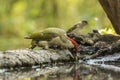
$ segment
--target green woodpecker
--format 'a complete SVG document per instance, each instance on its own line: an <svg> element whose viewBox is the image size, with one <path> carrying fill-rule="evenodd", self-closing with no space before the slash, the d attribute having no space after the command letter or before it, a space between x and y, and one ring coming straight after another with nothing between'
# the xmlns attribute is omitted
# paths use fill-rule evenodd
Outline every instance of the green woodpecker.
<svg viewBox="0 0 120 80"><path fill-rule="evenodd" d="M36 47L39 41L50 41L54 38L56 37L60 37L61 41L63 41L65 44L67 40L66 37L67 37L66 33L63 29L57 28L48 28L41 31L37 32L36 32L25 37L25 39L32 39L31 45L33 45L29 48L34 49Z"/></svg>
<svg viewBox="0 0 120 80"><path fill-rule="evenodd" d="M30 49L34 49L36 46L40 46L43 45L45 46L43 47L49 48L49 46L54 45L58 45L69 48L73 48L74 46L73 47L74 43L73 45L72 43L68 38L66 33L63 29L57 28L48 28L46 29L45 29L39 32L36 32L32 34L25 37L25 39L32 39L31 45ZM38 43L40 42L41 44L41 41L45 41L43 42L42 43L41 45Z"/></svg>
<svg viewBox="0 0 120 80"><path fill-rule="evenodd" d="M45 29L39 32L36 32L32 34L25 37L25 39L32 39L31 45L30 49L34 49L36 46L43 47L46 49L49 49L49 47L56 45L56 46L60 46L64 48L75 48L76 52L78 52L78 46L77 42L67 36L66 32L62 29L58 28L48 28L46 29Z"/></svg>

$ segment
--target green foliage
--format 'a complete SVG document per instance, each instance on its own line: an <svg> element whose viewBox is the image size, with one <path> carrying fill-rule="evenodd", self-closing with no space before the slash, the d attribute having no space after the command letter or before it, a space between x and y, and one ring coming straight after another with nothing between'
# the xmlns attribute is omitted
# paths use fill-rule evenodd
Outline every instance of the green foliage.
<svg viewBox="0 0 120 80"><path fill-rule="evenodd" d="M13 49L19 48L23 48L28 47L30 43L26 40L23 39L23 37L29 33L40 30L44 28L51 27L58 27L62 28L66 30L73 25L81 20L85 19L88 20L89 24L88 28L84 28L83 33L87 33L88 32L92 30L90 29L95 29L108 28L110 27L111 29L111 25L104 12L97 0L93 0L91 3L91 0L86 0L88 1L82 0L42 0L4 0L0 0L0 50Z"/></svg>
<svg viewBox="0 0 120 80"><path fill-rule="evenodd" d="M102 34L112 34L117 35L113 28L104 28L106 29L101 29L98 31Z"/></svg>

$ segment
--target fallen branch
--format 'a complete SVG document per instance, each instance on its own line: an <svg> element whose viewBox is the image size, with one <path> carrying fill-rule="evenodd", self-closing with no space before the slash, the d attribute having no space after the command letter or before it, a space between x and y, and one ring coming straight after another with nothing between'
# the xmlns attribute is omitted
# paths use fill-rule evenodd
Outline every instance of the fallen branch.
<svg viewBox="0 0 120 80"><path fill-rule="evenodd" d="M3 68L8 67L16 67L27 66L31 66L40 64L44 63L48 63L56 61L62 61L66 60L64 61L69 61L71 57L70 58L70 54L71 54L69 50L32 50L26 49L22 49L20 50L10 50L3 52L0 53L0 65L1 69L3 66Z"/></svg>

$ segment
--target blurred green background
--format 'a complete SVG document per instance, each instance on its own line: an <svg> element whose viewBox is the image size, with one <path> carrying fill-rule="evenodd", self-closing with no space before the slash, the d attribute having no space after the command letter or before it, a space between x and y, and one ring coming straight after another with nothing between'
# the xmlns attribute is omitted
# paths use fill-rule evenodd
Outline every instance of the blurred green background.
<svg viewBox="0 0 120 80"><path fill-rule="evenodd" d="M0 0L0 50L16 49L21 48L25 48L29 47L30 43L30 40L26 40L25 41L24 36L28 34L45 28L52 27L58 27L62 28L66 30L76 23L84 19L84 20L88 20L89 24L84 30L85 33L89 32L93 29L99 29L111 27L111 24L105 14L103 10L98 1L98 0L57 0Z"/></svg>

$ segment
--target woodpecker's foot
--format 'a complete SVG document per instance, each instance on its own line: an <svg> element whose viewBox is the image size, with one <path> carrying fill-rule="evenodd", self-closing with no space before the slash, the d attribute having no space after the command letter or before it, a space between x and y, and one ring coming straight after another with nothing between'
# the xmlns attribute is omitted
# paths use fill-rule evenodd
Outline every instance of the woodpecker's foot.
<svg viewBox="0 0 120 80"><path fill-rule="evenodd" d="M33 49L38 45L33 44L29 47L29 49Z"/></svg>

